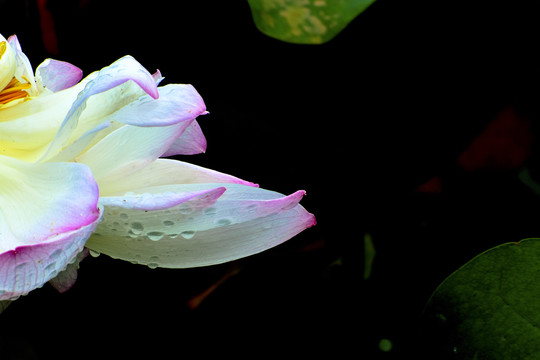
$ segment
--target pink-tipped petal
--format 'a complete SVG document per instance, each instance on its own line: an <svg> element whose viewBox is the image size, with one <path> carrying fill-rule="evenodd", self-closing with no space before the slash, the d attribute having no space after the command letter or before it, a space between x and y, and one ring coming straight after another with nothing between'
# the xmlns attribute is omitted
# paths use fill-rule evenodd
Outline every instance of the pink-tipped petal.
<svg viewBox="0 0 540 360"><path fill-rule="evenodd" d="M191 155L203 153L206 151L207 146L207 142L205 137L198 123L194 120L190 125L176 140L167 150L161 157L167 157L177 155Z"/></svg>
<svg viewBox="0 0 540 360"><path fill-rule="evenodd" d="M74 230L92 223L100 216L97 207L99 191L89 168L82 164L68 163L53 163L31 164L11 158L0 156L0 178L2 185L0 189L0 253L8 250L12 250L19 246L38 244L58 234Z"/></svg>
<svg viewBox="0 0 540 360"><path fill-rule="evenodd" d="M33 164L0 155L0 180L2 184L0 191L0 300L7 300L25 294L49 281L67 266L83 248L84 244L99 222L102 213L97 206L99 195L98 189L89 168L82 164L68 163L45 163Z"/></svg>
<svg viewBox="0 0 540 360"><path fill-rule="evenodd" d="M157 85L159 85L164 78L159 70L159 68L152 76Z"/></svg>
<svg viewBox="0 0 540 360"><path fill-rule="evenodd" d="M99 71L96 78L87 84L84 90L79 95L78 103L72 107L77 107L89 97L93 95L98 94L113 88L131 80L141 87L146 93L155 99L159 97L157 86L153 77L144 67L131 56L125 56Z"/></svg>
<svg viewBox="0 0 540 360"><path fill-rule="evenodd" d="M105 218L87 244L90 249L118 258L151 266L178 268L204 266L229 261L257 253L277 245L289 239L315 223L315 217L298 204L304 192L300 191L288 196L257 188L235 184L221 184L228 189L215 203L203 208L194 208L187 202L172 208L156 211L140 211L118 208L106 213ZM183 185L156 187L153 191L191 191L209 188L218 184Z"/></svg>
<svg viewBox="0 0 540 360"><path fill-rule="evenodd" d="M15 35L11 35L8 39L9 44L18 52L22 52L22 50L19 40L18 42L18 37Z"/></svg>
<svg viewBox="0 0 540 360"><path fill-rule="evenodd" d="M38 67L36 71L38 78L41 78L42 84L45 88L55 92L69 88L77 84L82 78L83 74L81 69L69 63L52 59L47 59L40 65Z"/></svg>
<svg viewBox="0 0 540 360"><path fill-rule="evenodd" d="M96 227L98 220L92 223L73 231L59 234L50 239L46 242L32 245L21 246L9 251L0 254L0 300L7 300L16 298L40 287L63 271L69 263L73 261L79 252L82 251L85 243Z"/></svg>

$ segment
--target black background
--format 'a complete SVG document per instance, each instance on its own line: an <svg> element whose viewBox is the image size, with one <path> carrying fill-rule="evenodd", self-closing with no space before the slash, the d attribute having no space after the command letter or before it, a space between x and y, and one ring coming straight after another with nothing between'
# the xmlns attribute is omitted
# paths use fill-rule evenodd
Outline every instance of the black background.
<svg viewBox="0 0 540 360"><path fill-rule="evenodd" d="M176 270L150 269L101 256L83 261L76 286L61 296L48 285L15 302L0 318L0 358L18 359L73 358L111 355L140 358L179 358L202 355L293 356L330 355L374 359L397 359L409 354L419 358L442 358L451 348L439 347L420 322L422 309L437 284L474 255L495 245L540 235L538 201L510 170L466 174L456 168L456 158L502 108L513 106L520 115L532 119L535 131L538 114L539 59L534 51L538 44L538 1L447 2L379 0L329 43L313 46L288 44L262 35L254 26L247 1L162 1L48 0L59 42L59 54L47 54L42 43L36 4L32 1L3 2L0 32L6 37L15 33L35 67L47 56L70 62L91 73L130 53L151 72L159 68L168 83L192 83L204 98L210 114L199 120L208 141L207 153L181 159L241 177L285 194L304 188L308 194L301 204L317 216L318 224L276 249L232 263L197 269ZM377 251L371 279L363 281L363 233L372 233ZM234 268L242 270L219 287L194 311L185 303ZM414 188L436 175L444 175L444 192L434 195L415 193ZM394 343L391 352L379 351L378 342L385 337Z"/></svg>

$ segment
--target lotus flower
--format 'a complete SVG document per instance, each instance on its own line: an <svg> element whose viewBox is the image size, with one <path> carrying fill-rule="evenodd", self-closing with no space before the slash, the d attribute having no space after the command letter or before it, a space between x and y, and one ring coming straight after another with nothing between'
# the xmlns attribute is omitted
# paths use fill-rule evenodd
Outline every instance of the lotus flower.
<svg viewBox="0 0 540 360"><path fill-rule="evenodd" d="M298 204L305 192L299 191L287 196L260 188L254 184L220 172L162 157L200 153L206 149L206 141L195 118L207 113L203 99L191 85L173 84L157 87L163 78L158 70L153 76L133 58L128 55L82 79L82 71L69 63L48 59L37 67L35 74L16 37L0 38L0 300L12 299L25 294L49 281L62 292L75 282L77 263L90 251L152 267L180 268L203 266L229 261L257 253L284 242L315 223L314 217Z"/></svg>

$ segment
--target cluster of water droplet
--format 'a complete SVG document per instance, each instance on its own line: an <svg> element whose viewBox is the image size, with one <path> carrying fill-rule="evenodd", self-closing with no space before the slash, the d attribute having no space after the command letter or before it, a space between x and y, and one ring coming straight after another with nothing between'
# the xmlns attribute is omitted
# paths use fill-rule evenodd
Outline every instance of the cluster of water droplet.
<svg viewBox="0 0 540 360"><path fill-rule="evenodd" d="M225 226L234 224L234 220L230 217L218 217L218 210L214 207L208 207L201 210L182 204L182 205L164 210L154 210L151 215L146 212L144 214L139 210L130 210L121 208L107 207L104 216L105 221L97 228L96 234L124 236L137 240L143 240L146 238L152 241L157 241L161 240L166 236L169 238L175 238L180 237L186 240L191 240L196 236L198 228L207 228ZM257 205L249 205L248 211L253 211ZM211 218L211 227L207 224ZM201 214L204 215L201 220Z"/></svg>
<svg viewBox="0 0 540 360"><path fill-rule="evenodd" d="M166 262L165 257L172 256L174 251L190 251L191 247L198 243L198 235L207 230L213 230L258 218L265 217L296 206L298 201L290 201L276 202L273 208L256 200L252 201L231 199L227 206L216 204L208 206L196 199L167 209L146 211L142 210L128 209L121 207L109 206L105 207L104 220L98 227L93 236L114 237L116 242L121 238L125 243L122 254L117 256L134 263L145 264L151 268L157 267ZM269 220L261 225L261 230L269 230L273 223ZM155 248L151 243L158 242L164 245L160 248ZM168 254L161 253L167 248L174 249ZM94 252L90 254L95 256L100 254ZM130 255L123 251L131 251ZM182 241L181 245L176 241Z"/></svg>

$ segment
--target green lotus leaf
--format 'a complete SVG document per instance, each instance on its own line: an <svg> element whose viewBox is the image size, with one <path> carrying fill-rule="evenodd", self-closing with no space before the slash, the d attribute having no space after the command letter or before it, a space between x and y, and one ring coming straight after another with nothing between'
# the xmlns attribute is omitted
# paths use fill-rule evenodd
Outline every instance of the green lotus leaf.
<svg viewBox="0 0 540 360"><path fill-rule="evenodd" d="M491 249L479 255L448 277L436 290L430 299L426 308L427 318L432 320L433 330L437 329L439 334L445 337L444 341L449 352L453 353L452 359L485 359L496 360L521 359L540 359L540 239L527 239L517 243L507 243Z"/></svg>
<svg viewBox="0 0 540 360"><path fill-rule="evenodd" d="M302 44L319 44L329 41L345 28L354 18L370 6L376 0L248 0L254 21L258 29L265 34L271 37L287 42Z"/></svg>

